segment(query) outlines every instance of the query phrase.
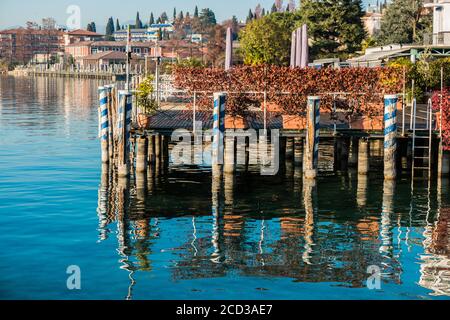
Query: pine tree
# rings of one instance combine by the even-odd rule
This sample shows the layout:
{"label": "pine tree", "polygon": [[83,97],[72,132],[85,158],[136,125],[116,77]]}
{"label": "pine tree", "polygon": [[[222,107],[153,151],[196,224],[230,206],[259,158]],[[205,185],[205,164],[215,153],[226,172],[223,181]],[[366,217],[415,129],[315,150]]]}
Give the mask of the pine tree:
{"label": "pine tree", "polygon": [[95,22],[91,22],[91,27],[92,31],[91,29],[92,32],[97,32],[96,26]]}
{"label": "pine tree", "polygon": [[150,17],[149,21],[149,25],[151,25],[155,24],[155,21],[154,16],[152,11]]}
{"label": "pine tree", "polygon": [[85,30],[92,32],[92,26],[90,22],[87,26],[87,29]]}
{"label": "pine tree", "polygon": [[387,6],[385,13],[382,19],[381,29],[380,33],[376,38],[377,42],[381,45],[396,43],[411,43],[418,42],[423,38],[423,34],[426,33],[431,32],[432,24],[431,17],[423,15],[423,0],[395,0]]}
{"label": "pine tree", "polygon": [[195,18],[198,18],[199,16],[198,6],[195,6],[194,15]]}
{"label": "pine tree", "polygon": [[313,43],[311,54],[316,58],[344,56],[355,52],[361,49],[361,42],[365,39],[366,34],[362,20],[364,13],[361,0],[343,0],[339,1],[331,0],[303,0],[302,5],[301,14],[303,19],[307,24],[309,28],[309,37]]}
{"label": "pine tree", "polygon": [[143,27],[142,21],[140,19],[139,11],[138,13],[137,11],[135,26],[136,29],[142,29]]}
{"label": "pine tree", "polygon": [[174,8],[173,13],[173,20],[175,21],[177,18],[177,12],[176,8]]}
{"label": "pine tree", "polygon": [[119,21],[119,19],[116,19],[116,31],[119,31],[121,29]]}
{"label": "pine tree", "polygon": [[183,11],[180,11],[179,16],[178,14],[178,19],[181,23],[184,19],[184,16]]}
{"label": "pine tree", "polygon": [[263,17],[266,16],[266,11],[264,7],[262,10],[261,16],[262,14]]}

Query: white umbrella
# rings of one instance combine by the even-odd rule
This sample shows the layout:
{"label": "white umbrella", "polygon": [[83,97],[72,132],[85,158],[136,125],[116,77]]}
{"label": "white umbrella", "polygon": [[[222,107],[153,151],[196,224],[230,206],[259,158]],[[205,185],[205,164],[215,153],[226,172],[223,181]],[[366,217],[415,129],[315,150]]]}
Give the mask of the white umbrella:
{"label": "white umbrella", "polygon": [[232,31],[230,27],[228,29],[227,27],[226,43],[226,47],[225,66],[225,70],[227,71],[231,69],[232,63]]}
{"label": "white umbrella", "polygon": [[291,48],[290,64],[291,68],[294,68],[296,65],[296,44],[297,46],[296,39],[296,31],[295,29],[292,33]]}
{"label": "white umbrella", "polygon": [[301,48],[301,62],[300,66],[305,69],[308,65],[309,57],[308,38],[308,31],[307,26],[305,23],[302,27],[302,31]]}

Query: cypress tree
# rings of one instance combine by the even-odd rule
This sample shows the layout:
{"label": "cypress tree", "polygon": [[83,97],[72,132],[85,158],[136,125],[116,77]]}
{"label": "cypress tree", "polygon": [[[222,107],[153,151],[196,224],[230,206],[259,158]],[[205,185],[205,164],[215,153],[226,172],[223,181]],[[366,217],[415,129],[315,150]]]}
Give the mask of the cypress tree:
{"label": "cypress tree", "polygon": [[121,29],[119,21],[119,19],[116,19],[116,31],[119,31]]}
{"label": "cypress tree", "polygon": [[195,6],[194,15],[195,18],[198,18],[199,16],[198,6]]}
{"label": "cypress tree", "polygon": [[108,40],[112,40],[113,38],[114,30],[115,32],[114,26],[114,22],[112,17],[111,16],[108,20],[106,27],[106,39]]}
{"label": "cypress tree", "polygon": [[275,3],[274,3],[271,8],[271,13],[276,13],[278,11],[276,6]]}
{"label": "cypress tree", "polygon": [[253,21],[254,17],[253,13],[251,9],[249,9],[249,11],[246,21],[248,24],[252,19]]}
{"label": "cypress tree", "polygon": [[142,21],[140,19],[139,11],[138,13],[137,11],[135,26],[136,29],[142,29],[143,27]]}
{"label": "cypress tree", "polygon": [[151,13],[149,23],[149,25],[151,25],[155,24],[155,21],[154,16],[152,11]]}

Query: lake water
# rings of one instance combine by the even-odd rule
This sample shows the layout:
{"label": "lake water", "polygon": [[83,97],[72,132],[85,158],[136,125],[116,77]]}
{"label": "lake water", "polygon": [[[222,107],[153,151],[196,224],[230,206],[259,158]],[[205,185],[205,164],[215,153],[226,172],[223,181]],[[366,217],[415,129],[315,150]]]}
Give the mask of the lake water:
{"label": "lake water", "polygon": [[[394,185],[384,183],[379,172],[373,172],[366,181],[351,172],[347,174],[321,173],[315,186],[302,183],[300,170],[289,166],[275,177],[262,177],[255,171],[239,172],[235,178],[226,177],[223,186],[212,185],[209,169],[170,168],[169,172],[151,175],[145,190],[125,189],[119,184],[102,178],[97,127],[97,81],[0,77],[0,299],[448,299],[450,295],[450,209],[448,181],[429,187],[423,182],[417,182],[413,193],[408,178],[402,178]],[[74,265],[81,269],[81,290],[68,290],[66,268]],[[380,288],[370,290],[366,284],[377,284],[377,270],[380,275]]]}

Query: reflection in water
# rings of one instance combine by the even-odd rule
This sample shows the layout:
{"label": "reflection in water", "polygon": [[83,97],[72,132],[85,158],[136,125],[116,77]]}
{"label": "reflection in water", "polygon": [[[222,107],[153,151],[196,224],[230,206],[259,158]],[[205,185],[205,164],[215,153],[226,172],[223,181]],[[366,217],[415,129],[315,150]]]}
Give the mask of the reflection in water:
{"label": "reflection in water", "polygon": [[[184,234],[177,231],[177,237],[184,239],[180,245],[173,244],[172,250],[179,253],[168,264],[174,279],[222,278],[237,272],[243,276],[288,277],[297,282],[333,282],[352,288],[365,288],[367,266],[376,265],[382,267],[382,282],[400,285],[404,267],[401,262],[404,251],[406,228],[423,228],[425,254],[421,256],[421,275],[419,284],[437,294],[449,294],[449,210],[442,206],[436,221],[431,225],[425,225],[427,212],[414,209],[412,215],[416,217],[411,220],[407,213],[403,216],[396,211],[408,212],[408,197],[400,198],[398,194],[410,194],[405,185],[396,186],[395,182],[389,181],[368,185],[368,177],[353,175],[349,178],[341,177],[327,177],[316,181],[303,180],[300,172],[287,178],[284,172],[275,177],[270,177],[272,188],[267,183],[269,178],[259,176],[255,171],[232,174],[212,175],[200,169],[169,169],[168,176],[162,180],[157,167],[149,169],[146,177],[136,177],[129,190],[125,182],[113,182],[102,176],[99,192],[99,214],[101,239],[106,239],[108,227],[114,220],[109,211],[115,210],[118,232],[118,249],[121,267],[129,273],[130,287],[127,298],[131,298],[136,272],[153,272],[152,262],[153,246],[166,236],[158,228],[158,217],[163,219],[164,230],[177,227],[169,221],[186,221]],[[178,191],[190,184],[195,184],[188,195],[182,196]],[[352,213],[347,210],[352,202],[357,204],[359,210]],[[341,197],[338,202],[329,190],[338,190]],[[409,236],[414,244],[418,243],[418,235],[412,232]],[[427,202],[424,191],[416,201]],[[333,205],[328,205],[327,196],[333,199]],[[117,187],[108,187],[108,181]],[[208,192],[208,176],[211,186]],[[111,199],[105,202],[106,194]],[[318,197],[319,189],[323,198]]]}

